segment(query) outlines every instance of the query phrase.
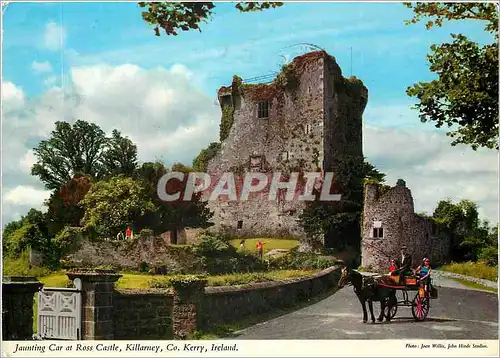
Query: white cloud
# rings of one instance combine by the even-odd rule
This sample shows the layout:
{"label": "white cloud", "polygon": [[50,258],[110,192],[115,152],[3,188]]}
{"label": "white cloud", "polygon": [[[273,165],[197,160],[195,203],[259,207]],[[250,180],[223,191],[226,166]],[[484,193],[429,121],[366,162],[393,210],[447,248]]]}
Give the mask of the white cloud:
{"label": "white cloud", "polygon": [[14,83],[7,81],[2,83],[1,90],[2,96],[3,108],[16,108],[24,104],[24,94],[21,88],[17,87]]}
{"label": "white cloud", "polygon": [[5,202],[14,204],[19,205],[28,205],[28,206],[40,208],[44,200],[48,199],[50,195],[50,191],[37,189],[33,187],[20,185],[12,189],[5,190]]}
{"label": "white cloud", "polygon": [[21,170],[30,174],[32,166],[36,163],[36,158],[34,154],[33,150],[28,150],[24,156],[20,161],[20,166]]}
{"label": "white cloud", "polygon": [[422,129],[389,127],[377,128],[366,125],[364,129],[364,153],[370,162],[387,175],[387,183],[394,186],[398,178],[405,180],[413,195],[416,211],[432,213],[438,201],[449,199],[455,202],[465,199],[470,199],[478,204],[483,218],[487,218],[494,222],[498,222],[498,199],[499,195],[498,182],[499,171],[498,164],[498,151],[482,150],[474,151],[468,147],[461,146],[451,147],[451,140],[442,133],[428,130],[429,124],[421,124]]}
{"label": "white cloud", "polygon": [[34,61],[31,66],[32,71],[37,74],[51,72],[52,70],[52,66],[48,61],[42,62],[40,62]]}
{"label": "white cloud", "polygon": [[43,36],[43,43],[45,48],[52,51],[57,51],[62,49],[64,45],[66,35],[63,27],[53,21],[51,21],[46,24],[45,30]]}
{"label": "white cloud", "polygon": [[[29,171],[35,159],[31,150],[39,140],[46,138],[54,128],[54,122],[61,120],[72,121],[80,119],[95,123],[108,133],[116,128],[137,143],[140,161],[151,161],[162,159],[169,163],[178,161],[189,164],[201,149],[217,138],[220,110],[213,102],[213,99],[202,92],[189,80],[195,75],[184,66],[177,65],[169,69],[160,68],[149,70],[145,70],[137,66],[127,64],[115,67],[102,65],[71,68],[70,82],[63,91],[58,87],[52,87],[39,97],[30,99],[23,108],[10,109],[4,113],[3,130],[3,161],[4,187],[19,187],[4,192],[4,222],[15,217],[14,213],[29,209],[36,202],[40,205],[45,197],[25,188],[32,188],[44,193],[43,186],[36,177],[29,176]],[[24,99],[22,91],[9,82],[7,96],[12,104],[12,99]]]}
{"label": "white cloud", "polygon": [[55,85],[58,78],[56,77],[58,76],[48,76],[44,81],[44,85],[48,87],[51,87]]}

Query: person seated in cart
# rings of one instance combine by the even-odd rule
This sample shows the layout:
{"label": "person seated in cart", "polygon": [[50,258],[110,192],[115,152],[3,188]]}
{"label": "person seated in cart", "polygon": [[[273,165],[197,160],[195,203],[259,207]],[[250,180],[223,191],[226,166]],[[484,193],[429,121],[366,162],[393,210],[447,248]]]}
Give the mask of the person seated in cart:
{"label": "person seated in cart", "polygon": [[391,259],[390,261],[389,274],[391,276],[397,275],[397,271],[398,267],[395,259]]}
{"label": "person seated in cart", "polygon": [[401,284],[404,284],[404,277],[412,274],[412,256],[407,252],[407,248],[404,244],[401,248],[401,258],[399,263],[399,267],[396,271],[399,275],[399,281],[397,281]]}
{"label": "person seated in cart", "polygon": [[432,271],[431,268],[430,263],[430,259],[426,257],[423,261],[422,265],[418,266],[415,271],[415,274],[419,276],[419,281],[422,285],[423,284],[426,297],[427,297],[429,293],[429,289],[431,284],[431,280],[430,276]]}

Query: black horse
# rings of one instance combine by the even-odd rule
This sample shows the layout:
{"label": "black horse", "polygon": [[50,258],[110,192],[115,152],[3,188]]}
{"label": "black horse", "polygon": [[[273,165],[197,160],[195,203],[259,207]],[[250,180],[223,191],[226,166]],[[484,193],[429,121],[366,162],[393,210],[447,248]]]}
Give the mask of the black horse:
{"label": "black horse", "polygon": [[[377,279],[369,276],[364,276],[354,270],[349,270],[347,267],[343,268],[341,276],[337,286],[340,289],[347,285],[352,285],[355,293],[361,303],[363,311],[363,324],[368,321],[366,306],[366,302],[368,302],[372,322],[375,323],[375,317],[373,311],[373,302],[381,302],[381,311],[378,320],[379,322],[383,321],[385,311],[387,306],[387,312],[390,313],[393,306],[397,304],[396,293],[394,289],[383,287],[379,285]],[[386,314],[386,322],[391,320],[390,314]]]}

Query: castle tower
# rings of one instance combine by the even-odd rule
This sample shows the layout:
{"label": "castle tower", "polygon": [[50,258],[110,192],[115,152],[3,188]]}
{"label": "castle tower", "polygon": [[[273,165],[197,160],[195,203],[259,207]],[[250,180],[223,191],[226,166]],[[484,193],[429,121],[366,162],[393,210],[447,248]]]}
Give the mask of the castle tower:
{"label": "castle tower", "polygon": [[[360,80],[344,78],[334,58],[322,50],[298,56],[286,66],[271,84],[247,84],[237,77],[233,77],[233,85],[219,89],[219,101],[223,115],[221,126],[221,146],[215,157],[208,162],[207,172],[216,177],[225,172],[239,173],[254,172],[271,173],[279,171],[285,174],[295,172],[332,171],[341,174],[351,170],[361,170],[363,164],[362,141],[362,114],[367,103],[368,91]],[[209,202],[210,209],[214,211],[214,230],[227,232],[234,236],[296,237],[304,236],[296,221],[304,206],[304,201],[281,201],[279,195],[275,201],[268,200],[267,193],[250,197],[248,201],[227,201]],[[348,195],[349,199],[361,201],[362,189],[361,179],[358,183]]]}

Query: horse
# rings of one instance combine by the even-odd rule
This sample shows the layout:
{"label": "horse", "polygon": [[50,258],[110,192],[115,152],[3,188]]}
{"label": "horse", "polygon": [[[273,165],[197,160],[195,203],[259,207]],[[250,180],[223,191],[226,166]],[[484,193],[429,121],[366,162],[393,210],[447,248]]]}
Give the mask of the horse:
{"label": "horse", "polygon": [[[375,278],[361,275],[360,273],[354,270],[349,270],[346,266],[342,270],[341,276],[337,285],[338,289],[342,289],[345,285],[352,285],[355,293],[361,304],[363,311],[363,323],[367,323],[368,320],[366,306],[366,302],[368,302],[372,322],[375,323],[375,317],[373,311],[373,302],[381,302],[381,311],[377,320],[381,322],[383,321],[385,308],[388,307],[388,312],[391,312],[391,308],[397,303],[396,293],[394,289],[382,287]],[[386,317],[387,322],[391,321],[390,313]]]}

